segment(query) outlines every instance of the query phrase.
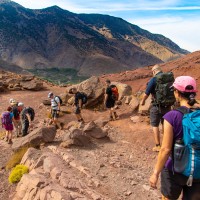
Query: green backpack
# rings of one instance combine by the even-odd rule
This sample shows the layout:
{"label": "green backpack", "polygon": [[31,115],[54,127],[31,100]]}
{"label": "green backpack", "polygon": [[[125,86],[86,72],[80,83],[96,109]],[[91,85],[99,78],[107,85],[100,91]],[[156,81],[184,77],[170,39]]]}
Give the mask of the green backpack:
{"label": "green backpack", "polygon": [[160,73],[154,77],[156,77],[156,84],[155,93],[156,91],[155,98],[155,103],[159,105],[164,107],[165,106],[172,106],[175,102],[175,98],[174,93],[171,87],[174,81],[174,76],[172,72],[169,72],[165,73]]}

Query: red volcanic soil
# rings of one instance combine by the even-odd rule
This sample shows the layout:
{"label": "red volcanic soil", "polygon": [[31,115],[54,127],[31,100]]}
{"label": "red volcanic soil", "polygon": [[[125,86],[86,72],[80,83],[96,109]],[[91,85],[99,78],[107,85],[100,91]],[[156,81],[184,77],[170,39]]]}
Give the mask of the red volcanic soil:
{"label": "red volcanic soil", "polygon": [[[193,77],[196,78],[198,91],[200,91],[200,51],[199,51],[192,53],[185,56],[176,60],[168,62],[168,63],[161,64],[161,66],[164,72],[171,71],[174,73],[175,77],[183,75],[188,75]],[[151,70],[152,66],[147,66],[149,67],[140,68],[135,70],[122,72],[118,74],[109,74],[101,76],[101,80],[103,81],[107,79],[111,79],[109,80],[114,81],[125,83],[131,85],[134,93],[139,92],[137,91],[145,90],[146,85],[149,80],[152,76],[152,74]],[[197,93],[197,97],[199,100],[200,96],[200,93]]]}

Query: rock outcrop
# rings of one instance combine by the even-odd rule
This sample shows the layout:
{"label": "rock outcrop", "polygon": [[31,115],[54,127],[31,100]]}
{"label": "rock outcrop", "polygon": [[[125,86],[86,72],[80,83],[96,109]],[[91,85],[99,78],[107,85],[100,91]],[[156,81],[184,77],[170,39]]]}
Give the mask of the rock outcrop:
{"label": "rock outcrop", "polygon": [[35,77],[31,75],[20,75],[9,72],[3,71],[1,71],[0,74],[0,91],[4,91],[8,90],[12,91],[29,90],[35,91],[42,90],[44,89],[43,82]]}
{"label": "rock outcrop", "polygon": [[[67,88],[66,92],[68,93],[71,88],[74,87],[80,92],[84,92],[87,96],[88,97],[88,101],[86,105],[86,108],[95,107],[95,106],[103,103],[104,94],[105,90],[103,84],[100,82],[98,77],[93,76],[93,77],[90,78],[84,81],[77,85],[72,86]],[[74,102],[74,97],[71,97],[68,101],[69,104],[73,104]]]}
{"label": "rock outcrop", "polygon": [[15,152],[16,151],[23,147],[28,146],[33,147],[37,147],[41,145],[39,144],[51,142],[54,140],[56,133],[56,128],[53,126],[49,127],[41,126],[43,127],[39,127],[34,130],[26,136],[25,136],[14,141],[13,146],[12,144],[12,148]]}

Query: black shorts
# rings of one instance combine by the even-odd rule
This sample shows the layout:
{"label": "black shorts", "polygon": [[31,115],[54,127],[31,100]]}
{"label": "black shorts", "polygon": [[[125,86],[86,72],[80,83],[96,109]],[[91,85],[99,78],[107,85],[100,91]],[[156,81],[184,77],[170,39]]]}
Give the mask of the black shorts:
{"label": "black shorts", "polygon": [[161,191],[162,195],[171,200],[177,200],[179,197],[182,191],[183,191],[183,200],[200,200],[200,180],[197,180],[193,181],[193,183],[191,187],[188,187],[186,184],[188,177],[178,173],[174,173],[166,168],[164,168],[161,173]]}
{"label": "black shorts", "polygon": [[56,119],[60,116],[59,115],[57,110],[52,110],[51,115],[52,119]]}
{"label": "black shorts", "polygon": [[113,108],[115,105],[115,101],[111,99],[110,99],[106,101],[106,108]]}
{"label": "black shorts", "polygon": [[163,118],[164,115],[171,110],[171,107],[160,107],[160,108],[157,106],[152,105],[150,109],[150,123],[152,127],[158,127],[161,122],[163,124],[164,119]]}

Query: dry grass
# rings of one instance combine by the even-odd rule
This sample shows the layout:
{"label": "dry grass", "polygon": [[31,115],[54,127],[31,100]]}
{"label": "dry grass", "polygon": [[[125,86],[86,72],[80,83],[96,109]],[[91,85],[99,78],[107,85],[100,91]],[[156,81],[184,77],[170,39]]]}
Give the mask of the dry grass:
{"label": "dry grass", "polygon": [[5,131],[1,131],[0,134],[0,140],[4,139],[6,135],[6,132]]}
{"label": "dry grass", "polygon": [[6,165],[6,170],[10,170],[11,169],[17,165],[20,164],[21,161],[24,155],[27,151],[29,147],[24,147],[19,150],[15,152],[14,153],[9,160]]}

